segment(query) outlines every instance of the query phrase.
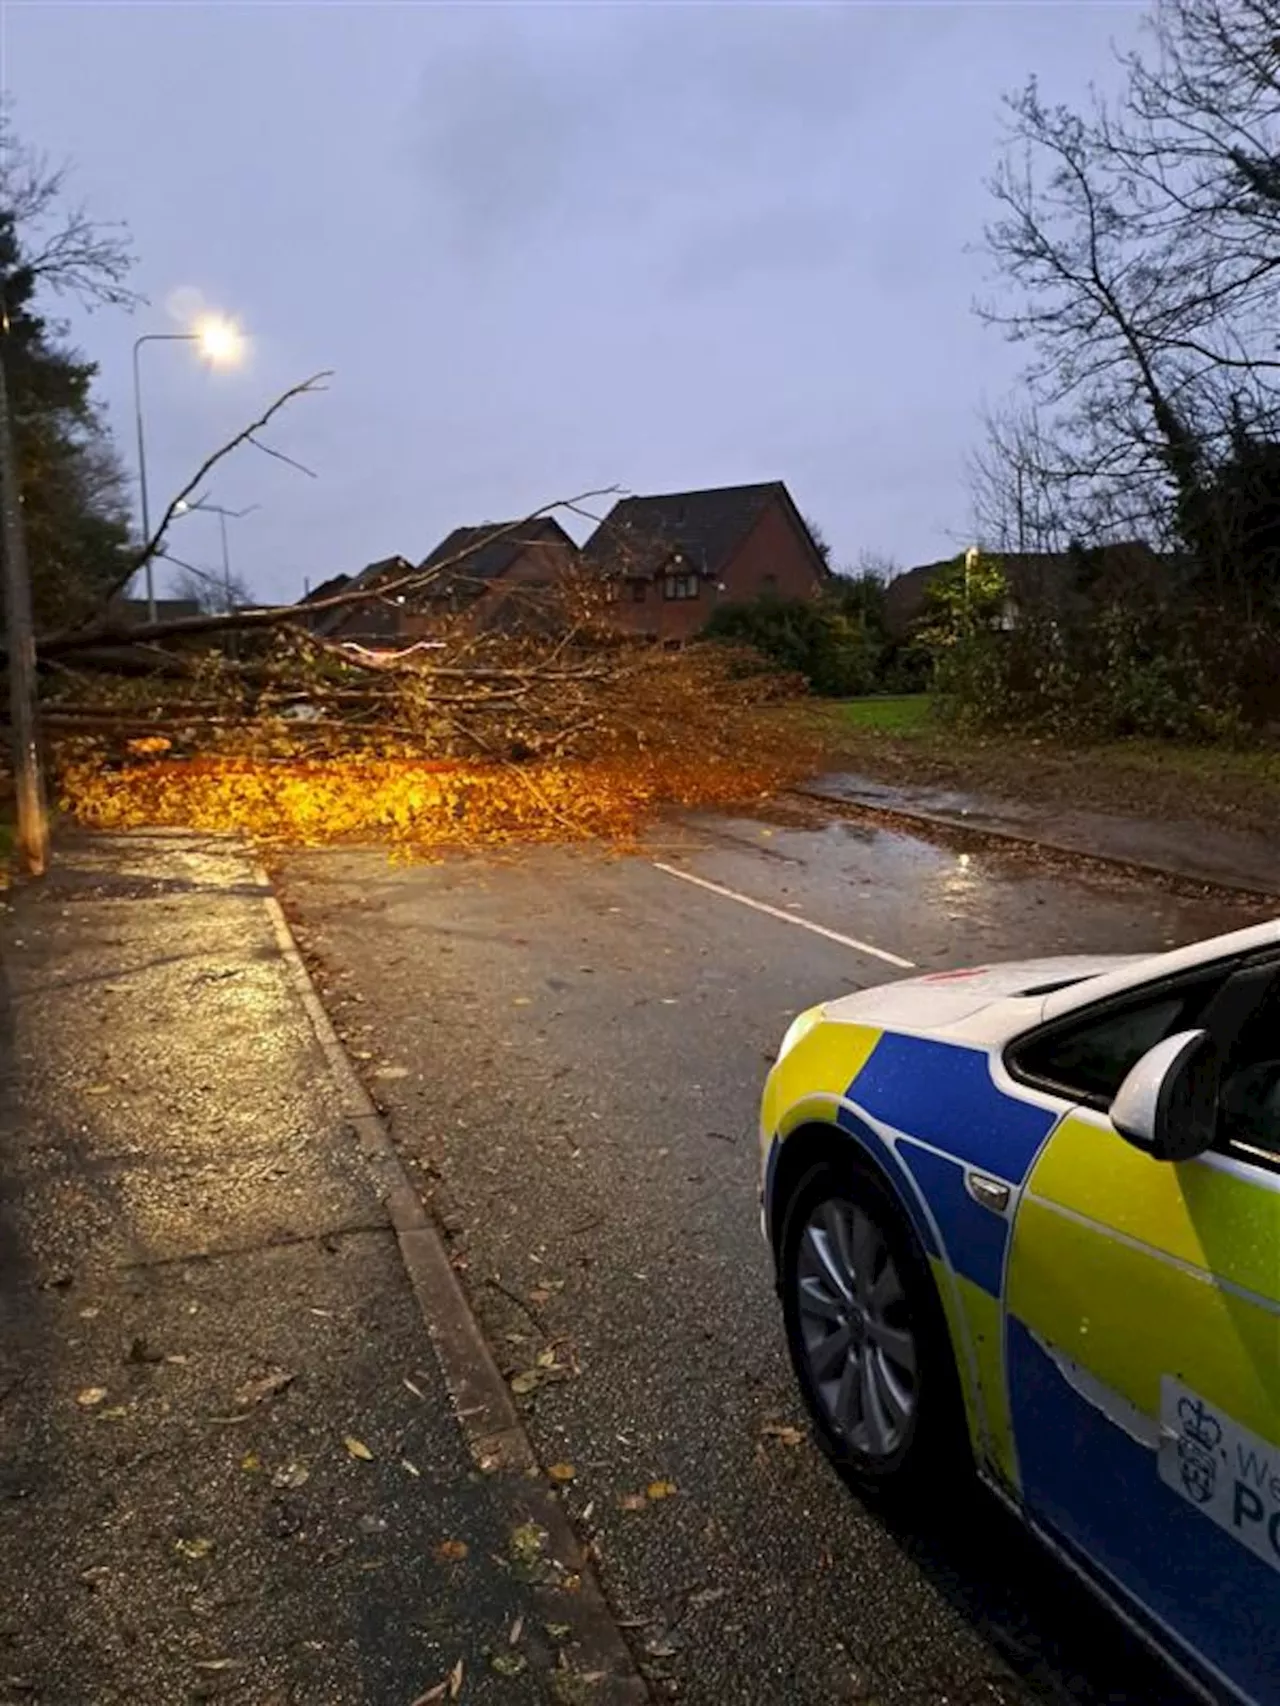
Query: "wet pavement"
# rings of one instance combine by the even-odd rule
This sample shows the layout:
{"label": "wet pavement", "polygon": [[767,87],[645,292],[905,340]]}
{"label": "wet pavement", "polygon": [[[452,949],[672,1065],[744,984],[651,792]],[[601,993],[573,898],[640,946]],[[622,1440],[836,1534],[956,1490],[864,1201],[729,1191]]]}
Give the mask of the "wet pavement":
{"label": "wet pavement", "polygon": [[543,1700],[555,1639],[538,1620],[536,1539],[513,1525],[513,1504],[471,1466],[375,1185],[342,1118],[321,1051],[281,958],[249,860],[226,843],[161,834],[62,842],[46,883],[14,891],[1,919],[0,1090],[0,1698],[72,1706],[223,1700],[263,1706],[405,1706],[459,1680],[458,1699],[487,1703]]}
{"label": "wet pavement", "polygon": [[835,1478],[807,1441],[790,1373],[757,1220],[755,1123],[759,1088],[787,1020],[810,1002],[902,974],[876,952],[927,969],[1067,951],[1152,951],[1253,922],[1267,910],[1238,900],[1196,900],[1121,876],[1079,878],[988,853],[961,853],[852,822],[788,822],[784,812],[769,822],[705,819],[666,828],[642,858],[557,850],[393,869],[379,852],[302,853],[281,861],[277,884],[337,1023],[447,1229],[492,1343],[521,1394],[540,1459],[577,1465],[571,1504],[656,1692],[701,1706],[946,1706],[1070,1701],[1087,1706],[1186,1706],[1178,1685],[997,1509],[963,1488],[908,1526],[868,1507]]}
{"label": "wet pavement", "polygon": [[1273,837],[1189,820],[1153,820],[1010,799],[934,786],[888,784],[857,774],[833,774],[820,778],[804,791],[812,797],[863,806],[927,825],[958,828],[1030,842],[1053,850],[1148,867],[1192,882],[1240,889],[1263,895],[1280,895],[1280,860]]}

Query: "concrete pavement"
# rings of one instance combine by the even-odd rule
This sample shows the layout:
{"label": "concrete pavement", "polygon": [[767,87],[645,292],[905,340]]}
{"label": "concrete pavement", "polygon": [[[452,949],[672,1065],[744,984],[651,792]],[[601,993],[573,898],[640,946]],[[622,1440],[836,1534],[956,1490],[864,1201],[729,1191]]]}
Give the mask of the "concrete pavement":
{"label": "concrete pavement", "polygon": [[1240,900],[1194,900],[1116,875],[1074,879],[988,853],[959,853],[865,825],[778,814],[769,822],[707,819],[666,829],[644,859],[565,850],[395,870],[377,853],[300,854],[282,862],[277,881],[339,1027],[390,1116],[394,1137],[446,1224],[495,1351],[516,1383],[541,1461],[572,1460],[579,1472],[569,1501],[655,1689],[701,1706],[825,1706],[836,1701],[921,1706],[1070,1702],[1085,1706],[1186,1706],[1178,1686],[998,1511],[964,1493],[909,1529],[853,1498],[794,1429],[803,1430],[756,1220],[754,1127],[759,1086],[788,1017],[815,1000],[898,975],[904,961],[924,969],[1059,951],[1151,950],[1242,925],[1266,910]]}
{"label": "concrete pavement", "polygon": [[578,1662],[576,1626],[590,1586],[559,1571],[541,1516],[551,1495],[544,1480],[478,1470],[459,1430],[382,1198],[278,946],[251,860],[232,844],[192,836],[144,835],[64,840],[46,882],[13,890],[0,922],[4,975],[0,1043],[0,1698],[72,1706],[221,1699],[257,1706],[406,1706],[424,1700],[587,1703],[634,1697]]}

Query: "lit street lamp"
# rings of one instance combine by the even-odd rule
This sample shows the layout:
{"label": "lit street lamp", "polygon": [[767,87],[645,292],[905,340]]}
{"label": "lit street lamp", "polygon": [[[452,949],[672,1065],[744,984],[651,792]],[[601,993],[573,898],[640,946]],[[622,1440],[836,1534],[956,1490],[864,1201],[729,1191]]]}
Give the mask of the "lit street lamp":
{"label": "lit street lamp", "polygon": [[[135,418],[137,439],[141,518],[144,550],[150,543],[150,532],[139,358],[141,345],[155,341],[182,341],[196,343],[212,365],[233,365],[238,358],[242,347],[242,339],[236,327],[227,320],[210,317],[203,320],[192,332],[167,334],[144,334],[135,340],[133,346],[133,369]],[[153,564],[153,554],[149,553],[144,564],[149,622],[156,621]]]}

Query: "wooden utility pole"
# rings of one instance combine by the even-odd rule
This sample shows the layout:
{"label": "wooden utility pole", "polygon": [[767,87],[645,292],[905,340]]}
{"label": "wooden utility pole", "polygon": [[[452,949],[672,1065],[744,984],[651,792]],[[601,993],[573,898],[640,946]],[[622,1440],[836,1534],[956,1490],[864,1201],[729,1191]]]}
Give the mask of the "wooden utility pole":
{"label": "wooden utility pole", "polygon": [[6,378],[9,324],[8,316],[0,297],[0,555],[3,574],[4,608],[7,637],[13,774],[16,800],[16,847],[21,871],[39,877],[46,872],[49,852],[49,826],[47,802],[38,741],[34,631],[23,518]]}

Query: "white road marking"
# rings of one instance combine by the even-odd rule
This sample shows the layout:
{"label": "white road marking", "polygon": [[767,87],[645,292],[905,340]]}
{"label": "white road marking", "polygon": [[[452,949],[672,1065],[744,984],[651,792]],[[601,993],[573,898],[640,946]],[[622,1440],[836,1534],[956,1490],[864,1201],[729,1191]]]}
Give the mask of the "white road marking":
{"label": "white road marking", "polygon": [[659,861],[654,861],[654,868],[725,898],[733,900],[755,911],[809,931],[866,955],[871,956],[901,969],[917,969],[915,962],[758,900],[694,874]]}

